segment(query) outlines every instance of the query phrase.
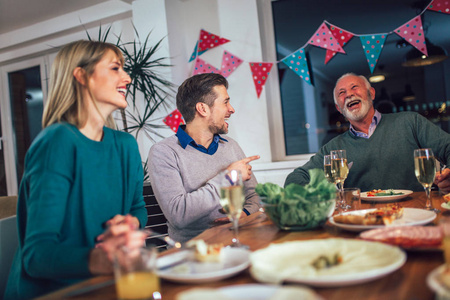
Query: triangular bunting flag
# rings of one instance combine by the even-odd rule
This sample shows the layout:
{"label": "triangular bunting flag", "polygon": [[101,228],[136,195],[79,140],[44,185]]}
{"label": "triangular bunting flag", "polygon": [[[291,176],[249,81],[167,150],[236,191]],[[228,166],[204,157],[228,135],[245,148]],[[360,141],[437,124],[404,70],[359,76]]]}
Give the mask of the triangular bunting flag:
{"label": "triangular bunting flag", "polygon": [[193,61],[196,57],[201,55],[205,52],[206,52],[206,50],[204,51],[198,52],[198,40],[195,47],[195,48],[189,60],[189,62]]}
{"label": "triangular bunting flag", "polygon": [[230,40],[221,37],[213,34],[204,30],[201,30],[200,33],[198,47],[198,52],[206,51],[207,50],[229,42]]}
{"label": "triangular bunting flag", "polygon": [[427,9],[443,13],[450,14],[450,2],[447,0],[433,0]]}
{"label": "triangular bunting flag", "polygon": [[345,53],[341,46],[336,40],[327,26],[324,21],[320,26],[314,34],[309,40],[309,44],[329,50],[331,50],[342,53]]}
{"label": "triangular bunting flag", "polygon": [[195,62],[195,66],[192,75],[207,73],[214,73],[219,74],[221,73],[219,69],[207,63],[203,60],[199,58],[197,58]]}
{"label": "triangular bunting flag", "polygon": [[163,122],[168,126],[175,132],[177,132],[179,125],[184,124],[186,124],[185,123],[180,112],[179,113],[178,109],[176,109],[168,115],[163,119]]}
{"label": "triangular bunting flag", "polygon": [[229,52],[225,51],[224,51],[222,59],[221,72],[222,75],[226,78],[241,64],[243,63],[243,60],[242,60],[236,56]]}
{"label": "triangular bunting flag", "polygon": [[249,64],[251,69],[252,75],[256,90],[257,94],[258,99],[259,98],[262,91],[262,89],[270,73],[270,71],[273,65],[273,63],[256,62],[250,62]]}
{"label": "triangular bunting flag", "polygon": [[282,60],[283,64],[284,63],[293,71],[309,84],[312,85],[306,55],[304,48],[301,48],[287,57]]}
{"label": "triangular bunting flag", "polygon": [[371,73],[373,73],[373,69],[374,70],[378,60],[379,56],[381,53],[384,43],[386,39],[386,34],[373,34],[371,35],[362,35],[360,36],[360,40],[370,68]]}
{"label": "triangular bunting flag", "polygon": [[422,21],[420,15],[411,20],[394,30],[394,32],[420,51],[427,56],[428,56],[426,45],[425,38],[423,30]]}
{"label": "triangular bunting flag", "polygon": [[[347,43],[354,35],[351,33],[343,29],[333,25],[330,25],[330,30],[332,34],[335,38],[337,42],[342,46],[340,47],[344,47]],[[326,51],[325,64],[326,64],[335,56],[337,52],[332,50],[328,50]]]}

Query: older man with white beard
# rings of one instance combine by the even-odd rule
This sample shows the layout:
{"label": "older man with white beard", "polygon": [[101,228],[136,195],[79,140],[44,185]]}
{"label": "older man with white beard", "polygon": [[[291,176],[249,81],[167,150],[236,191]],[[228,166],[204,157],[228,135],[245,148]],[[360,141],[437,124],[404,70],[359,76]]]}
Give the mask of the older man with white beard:
{"label": "older man with white beard", "polygon": [[[411,112],[405,112],[389,114],[382,114],[373,108],[373,102],[375,95],[375,90],[364,76],[360,76],[352,73],[346,73],[338,79],[333,93],[337,110],[347,118],[350,123],[350,130],[336,137],[323,146],[305,165],[296,169],[287,177],[285,185],[291,183],[306,184],[310,180],[308,170],[315,168],[323,168],[323,158],[333,150],[346,150],[347,160],[351,168],[345,183],[345,187],[358,187],[364,191],[375,189],[407,189],[415,191],[423,191],[423,187],[415,178],[413,153],[414,149],[425,148],[432,148],[436,158],[446,165],[450,166],[450,135],[417,113]],[[450,169],[445,169],[441,174],[437,174],[435,182],[442,192],[450,193]]]}

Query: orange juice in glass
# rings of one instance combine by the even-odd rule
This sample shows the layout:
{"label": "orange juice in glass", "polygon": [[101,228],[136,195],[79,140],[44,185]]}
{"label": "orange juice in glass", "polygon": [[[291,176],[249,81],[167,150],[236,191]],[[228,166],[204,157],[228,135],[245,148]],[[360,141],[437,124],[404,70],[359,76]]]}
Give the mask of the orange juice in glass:
{"label": "orange juice in glass", "polygon": [[146,249],[144,248],[132,253],[121,250],[116,253],[114,265],[114,269],[116,284],[117,298],[122,300],[143,299],[160,299],[160,288],[159,279],[156,274],[156,262],[157,254],[154,249]]}

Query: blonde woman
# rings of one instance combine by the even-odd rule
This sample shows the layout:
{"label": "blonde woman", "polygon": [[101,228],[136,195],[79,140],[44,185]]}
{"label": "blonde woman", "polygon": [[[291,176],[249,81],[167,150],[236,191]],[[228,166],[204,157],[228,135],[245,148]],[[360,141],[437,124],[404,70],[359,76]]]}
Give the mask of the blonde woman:
{"label": "blonde woman", "polygon": [[27,153],[24,174],[20,185],[17,215],[18,220],[19,244],[10,273],[4,299],[31,299],[94,275],[109,274],[113,271],[111,261],[116,248],[124,246],[131,248],[142,247],[146,235],[134,229],[146,226],[147,216],[142,194],[143,170],[137,144],[132,135],[109,128],[114,124],[111,115],[115,110],[128,106],[124,95],[131,78],[123,69],[123,54],[112,44],[89,41],[77,41],[63,47],[58,54],[52,67],[49,96],[45,107],[43,119],[43,130],[34,141]]}

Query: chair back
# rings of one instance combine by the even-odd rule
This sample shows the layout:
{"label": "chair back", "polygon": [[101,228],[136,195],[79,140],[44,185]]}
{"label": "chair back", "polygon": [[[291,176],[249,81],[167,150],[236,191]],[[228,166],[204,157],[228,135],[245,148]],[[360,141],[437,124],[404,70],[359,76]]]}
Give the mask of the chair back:
{"label": "chair back", "polygon": [[168,231],[167,220],[164,215],[160,208],[153,191],[152,186],[148,183],[144,183],[144,189],[143,193],[147,211],[148,213],[148,220],[145,228],[149,229],[155,233],[159,233],[160,238],[154,237],[147,239],[146,243],[155,247],[160,251],[163,251],[167,249],[167,243],[160,239],[168,235]]}
{"label": "chair back", "polygon": [[16,215],[6,218],[0,219],[0,299],[2,299],[5,291],[9,273],[10,269],[15,253],[18,246],[18,236],[16,220]]}
{"label": "chair back", "polygon": [[16,215],[17,199],[19,198],[16,196],[0,196],[0,219],[1,219],[15,215]]}

